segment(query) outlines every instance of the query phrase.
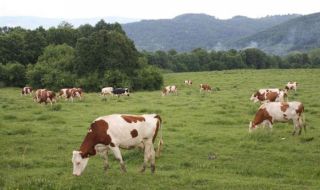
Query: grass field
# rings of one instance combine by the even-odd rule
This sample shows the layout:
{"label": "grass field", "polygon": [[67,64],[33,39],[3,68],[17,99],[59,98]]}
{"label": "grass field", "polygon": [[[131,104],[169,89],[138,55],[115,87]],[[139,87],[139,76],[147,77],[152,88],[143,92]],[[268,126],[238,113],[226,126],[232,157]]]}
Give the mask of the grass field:
{"label": "grass field", "polygon": [[[54,107],[35,104],[29,96],[20,97],[20,88],[0,88],[0,189],[143,189],[281,189],[320,189],[320,85],[320,70],[235,70],[230,71],[168,74],[164,75],[165,85],[174,84],[178,85],[178,96],[170,95],[162,98],[160,91],[148,92],[133,92],[130,97],[111,98],[104,100],[95,93],[85,94],[85,100],[72,102],[59,101]],[[164,147],[161,157],[156,159],[156,173],[152,176],[149,169],[144,173],[138,173],[143,161],[143,152],[137,149],[127,151],[121,150],[128,170],[126,174],[121,174],[118,162],[111,153],[109,163],[111,168],[106,175],[103,169],[103,160],[98,156],[90,158],[88,165],[82,176],[78,177],[72,176],[71,154],[73,149],[78,149],[90,124],[96,117],[114,113],[130,113],[134,114],[151,113],[159,113],[163,120],[163,129]],[[272,132],[266,128],[262,128],[249,135],[248,125],[259,106],[249,101],[252,92],[258,88],[269,87],[283,87],[289,81],[299,81],[297,94],[290,92],[289,99],[304,102],[308,131],[300,136],[290,136],[294,125],[286,123],[276,123]],[[209,94],[199,94],[199,83],[207,83],[220,90]],[[189,87],[182,84],[185,79],[193,80],[193,86]],[[211,155],[215,155],[216,159],[210,159]]]}

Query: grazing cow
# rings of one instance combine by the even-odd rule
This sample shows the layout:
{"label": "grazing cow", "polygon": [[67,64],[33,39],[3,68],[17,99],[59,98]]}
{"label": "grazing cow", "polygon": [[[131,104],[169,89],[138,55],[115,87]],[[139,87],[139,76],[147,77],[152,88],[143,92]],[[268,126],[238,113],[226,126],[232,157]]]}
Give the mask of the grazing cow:
{"label": "grazing cow", "polygon": [[203,91],[211,92],[212,90],[211,86],[207,84],[200,84],[200,92]]}
{"label": "grazing cow", "polygon": [[184,84],[188,85],[192,85],[192,80],[186,80],[185,79]]}
{"label": "grazing cow", "polygon": [[275,88],[276,89],[262,89],[258,90],[255,94],[254,92],[250,98],[254,103],[258,102],[262,103],[269,102],[283,102],[288,100],[287,96],[287,92],[284,90],[279,89]]}
{"label": "grazing cow", "polygon": [[34,97],[35,101],[36,101],[41,104],[43,101],[46,105],[49,101],[51,105],[56,102],[56,96],[54,92],[53,91],[49,91],[45,89],[38,89],[35,94],[35,99]]}
{"label": "grazing cow", "polygon": [[285,89],[288,90],[286,91],[293,90],[296,92],[298,84],[297,82],[288,82],[286,86],[285,85]]}
{"label": "grazing cow", "polygon": [[161,130],[161,120],[160,116],[155,114],[133,115],[128,115],[114,114],[111,115],[100,117],[93,121],[78,151],[73,151],[72,161],[73,163],[73,175],[80,176],[84,170],[86,166],[90,156],[94,156],[97,152],[104,157],[104,167],[106,171],[109,165],[108,162],[108,150],[110,149],[114,154],[116,159],[119,160],[122,172],[126,172],[125,165],[119,148],[131,149],[143,143],[144,147],[144,160],[141,172],[145,171],[148,161],[151,161],[151,172],[155,172],[155,152],[153,144],[157,135],[159,128],[160,130],[160,138],[157,150],[157,155],[160,154],[161,145],[163,144]]}
{"label": "grazing cow", "polygon": [[37,89],[35,92],[34,96],[33,97],[34,102],[39,102],[39,101],[41,97],[42,92],[47,90],[45,89]]}
{"label": "grazing cow", "polygon": [[72,100],[76,97],[80,98],[81,101],[82,97],[82,89],[80,88],[65,88],[61,89],[59,93],[59,97],[63,97],[67,100],[71,99],[72,103],[74,101]]}
{"label": "grazing cow", "polygon": [[21,92],[21,95],[25,95],[30,94],[31,96],[33,89],[31,87],[27,87],[27,86],[23,88]]}
{"label": "grazing cow", "polygon": [[130,96],[128,88],[117,88],[113,89],[112,93],[113,95],[117,95],[119,97],[121,95],[123,95]]}
{"label": "grazing cow", "polygon": [[113,93],[112,93],[114,89],[113,87],[104,87],[103,89],[102,87],[101,94],[102,95],[104,96],[109,95],[113,95]]}
{"label": "grazing cow", "polygon": [[169,93],[173,93],[177,95],[177,87],[174,85],[169,86],[171,85],[164,87],[162,91],[162,96],[168,95]]}
{"label": "grazing cow", "polygon": [[250,122],[249,127],[249,132],[250,132],[254,129],[260,124],[265,125],[267,124],[270,128],[271,129],[274,122],[278,121],[281,122],[288,122],[292,119],[294,126],[294,130],[292,134],[293,135],[295,134],[297,129],[299,129],[299,135],[301,134],[302,126],[306,132],[306,128],[303,115],[304,110],[304,106],[301,102],[297,102],[293,101],[295,102],[273,102],[262,104],[256,113],[254,120]]}

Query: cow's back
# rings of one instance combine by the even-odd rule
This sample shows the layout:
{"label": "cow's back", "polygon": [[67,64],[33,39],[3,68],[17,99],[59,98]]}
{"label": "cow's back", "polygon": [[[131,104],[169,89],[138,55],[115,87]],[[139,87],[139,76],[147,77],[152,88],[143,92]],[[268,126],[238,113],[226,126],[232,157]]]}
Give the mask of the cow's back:
{"label": "cow's back", "polygon": [[156,128],[157,122],[156,114],[139,115],[119,114],[110,115],[97,118],[96,120],[104,120],[108,124],[108,128],[107,133],[111,136],[112,142],[121,146],[126,147],[134,146],[142,142],[143,139],[149,138],[153,138],[154,132]]}

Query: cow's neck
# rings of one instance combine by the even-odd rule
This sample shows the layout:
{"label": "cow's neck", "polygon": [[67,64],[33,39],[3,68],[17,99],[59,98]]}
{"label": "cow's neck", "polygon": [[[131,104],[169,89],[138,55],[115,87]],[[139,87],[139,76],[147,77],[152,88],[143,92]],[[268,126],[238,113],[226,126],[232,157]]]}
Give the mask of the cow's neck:
{"label": "cow's neck", "polygon": [[83,142],[80,147],[81,156],[84,158],[86,158],[90,156],[92,156],[96,154],[95,148],[94,147],[97,143],[94,142],[94,139],[92,134],[88,133],[85,138]]}

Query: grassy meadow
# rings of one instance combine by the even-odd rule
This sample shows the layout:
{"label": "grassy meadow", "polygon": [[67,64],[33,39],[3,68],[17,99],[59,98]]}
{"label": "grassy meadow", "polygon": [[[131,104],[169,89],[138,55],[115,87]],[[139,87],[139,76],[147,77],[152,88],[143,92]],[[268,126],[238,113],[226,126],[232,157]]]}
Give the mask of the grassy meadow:
{"label": "grassy meadow", "polygon": [[[97,93],[86,93],[83,101],[72,102],[61,100],[53,107],[41,105],[33,102],[31,96],[21,96],[19,88],[0,88],[0,189],[134,189],[260,189],[320,189],[320,69],[306,70],[237,70],[213,72],[183,73],[164,74],[165,85],[176,84],[178,88],[178,95],[161,96],[161,91],[145,92],[133,92],[130,97],[102,99]],[[72,176],[71,151],[79,148],[90,124],[95,118],[113,113],[128,113],[132,114],[159,113],[163,120],[163,134],[164,146],[161,157],[156,159],[156,173],[152,175],[149,167],[145,173],[138,173],[143,161],[143,152],[137,149],[122,152],[128,172],[123,175],[120,171],[119,164],[111,153],[109,157],[110,168],[106,174],[103,169],[103,159],[98,156],[91,157],[87,167],[82,176],[78,177]],[[292,136],[293,125],[286,123],[275,123],[272,133],[268,128],[257,129],[253,134],[248,134],[248,125],[259,106],[249,100],[252,93],[259,88],[270,87],[283,87],[289,81],[297,81],[299,85],[296,93],[290,91],[289,100],[296,100],[304,102],[307,125],[307,133],[300,136]],[[207,83],[217,90],[211,93],[199,93],[199,83]],[[193,80],[193,86],[184,86],[183,81],[187,79]]]}

